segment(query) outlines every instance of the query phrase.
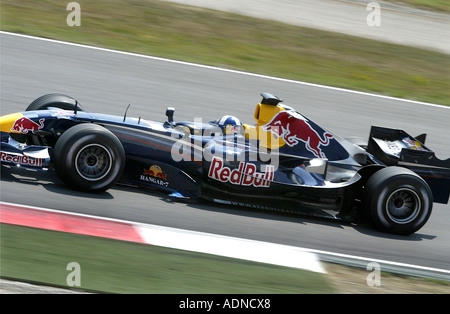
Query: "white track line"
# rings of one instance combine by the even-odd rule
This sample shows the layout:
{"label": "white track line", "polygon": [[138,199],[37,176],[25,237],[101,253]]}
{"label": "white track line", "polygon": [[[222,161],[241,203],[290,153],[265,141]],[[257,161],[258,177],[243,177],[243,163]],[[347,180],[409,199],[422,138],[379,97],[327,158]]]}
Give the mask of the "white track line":
{"label": "white track line", "polygon": [[226,257],[276,265],[281,266],[307,270],[320,273],[326,273],[325,269],[323,268],[317,255],[307,250],[297,247],[239,238],[173,228],[144,224],[134,224],[146,243],[170,248],[190,251]]}
{"label": "white track line", "polygon": [[172,63],[185,65],[220,71],[261,78],[296,84],[318,88],[327,89],[336,91],[349,93],[397,101],[444,109],[450,109],[450,106],[446,106],[442,105],[424,102],[382,95],[336,87],[317,84],[270,76],[235,70],[205,65],[170,59],[122,51],[74,43],[57,40],[26,35],[0,31],[1,34],[37,40],[83,48],[124,55]]}

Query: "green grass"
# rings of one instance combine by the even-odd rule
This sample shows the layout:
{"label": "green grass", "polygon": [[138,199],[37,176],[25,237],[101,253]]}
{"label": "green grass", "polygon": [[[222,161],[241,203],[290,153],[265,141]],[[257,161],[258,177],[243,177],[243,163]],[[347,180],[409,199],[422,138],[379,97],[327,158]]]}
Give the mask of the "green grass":
{"label": "green grass", "polygon": [[430,10],[438,12],[449,13],[450,11],[450,4],[448,0],[383,0],[384,2],[388,2],[396,4],[404,5],[408,5],[414,7],[420,8],[421,9]]}
{"label": "green grass", "polygon": [[21,0],[2,0],[1,5],[1,26],[2,30],[139,53],[240,70],[303,81],[334,86],[447,105],[450,105],[450,56],[436,52],[380,42],[334,33],[299,27],[226,13],[150,0],[143,1],[131,0],[86,0],[81,2],[81,27],[70,27],[66,25],[67,3],[54,0],[29,1]]}
{"label": "green grass", "polygon": [[15,279],[67,288],[67,278],[73,269],[66,270],[68,263],[75,262],[80,265],[81,285],[78,289],[108,293],[195,294],[253,294],[330,293],[334,292],[324,275],[302,270],[216,256],[141,244],[32,228],[4,224],[0,224],[0,266],[0,276]]}

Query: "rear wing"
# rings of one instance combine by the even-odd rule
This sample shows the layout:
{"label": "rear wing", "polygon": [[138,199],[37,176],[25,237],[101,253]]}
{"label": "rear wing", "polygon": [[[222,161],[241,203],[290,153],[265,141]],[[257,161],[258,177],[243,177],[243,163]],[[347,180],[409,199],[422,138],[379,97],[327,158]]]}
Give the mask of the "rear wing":
{"label": "rear wing", "polygon": [[425,141],[426,135],[424,134],[414,137],[401,130],[372,126],[370,133],[367,151],[388,166],[399,166],[411,169],[425,180],[430,187],[433,193],[434,202],[448,204],[450,192],[450,158],[443,160],[437,158],[434,152],[425,146]]}

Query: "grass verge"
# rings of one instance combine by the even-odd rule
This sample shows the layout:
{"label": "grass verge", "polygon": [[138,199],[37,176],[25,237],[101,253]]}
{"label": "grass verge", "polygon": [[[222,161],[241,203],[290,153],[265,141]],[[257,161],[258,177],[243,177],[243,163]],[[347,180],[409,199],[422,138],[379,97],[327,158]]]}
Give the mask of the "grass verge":
{"label": "grass verge", "polygon": [[67,279],[73,269],[67,270],[67,265],[72,262],[80,264],[81,286],[75,288],[99,293],[196,294],[321,294],[327,293],[356,294],[440,293],[445,294],[450,293],[450,282],[395,275],[383,272],[381,276],[381,286],[368,286],[366,280],[369,273],[365,270],[329,263],[325,264],[327,275],[296,269],[190,252],[127,242],[5,224],[0,224],[0,273],[1,277],[59,287],[68,288]]}
{"label": "grass verge", "polygon": [[107,293],[186,294],[288,294],[331,293],[335,292],[324,275],[308,271],[216,256],[141,244],[32,228],[5,224],[1,224],[0,260],[1,264],[0,275],[3,277],[67,288],[67,280],[73,269],[66,270],[68,263],[75,262],[80,265],[80,289]]}
{"label": "grass verge", "polygon": [[145,54],[223,67],[274,76],[345,88],[446,105],[450,105],[450,56],[431,51],[305,28],[241,16],[233,14],[151,0],[140,1],[134,0],[86,0],[81,2],[81,26],[68,27],[65,20],[70,12],[66,10],[67,3],[54,0],[33,1],[29,0],[3,0],[1,4],[1,29],[8,31]]}

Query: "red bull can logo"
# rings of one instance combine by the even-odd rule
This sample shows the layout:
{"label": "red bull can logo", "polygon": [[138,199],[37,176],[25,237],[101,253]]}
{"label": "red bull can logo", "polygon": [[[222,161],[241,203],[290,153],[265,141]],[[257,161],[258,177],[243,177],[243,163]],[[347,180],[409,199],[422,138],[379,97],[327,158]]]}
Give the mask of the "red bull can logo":
{"label": "red bull can logo", "polygon": [[262,126],[263,130],[268,131],[283,139],[286,144],[291,147],[296,146],[300,141],[304,143],[307,150],[313,153],[317,157],[321,158],[326,157],[322,151],[321,146],[325,146],[329,145],[332,134],[325,132],[321,135],[307,122],[305,118],[293,110],[279,111],[272,119],[270,122]]}
{"label": "red bull can logo", "polygon": [[21,117],[15,121],[11,129],[11,131],[20,132],[18,133],[26,134],[31,131],[33,133],[38,130],[42,129],[44,127],[44,123],[45,119],[44,118],[39,120],[39,124],[26,117]]}

